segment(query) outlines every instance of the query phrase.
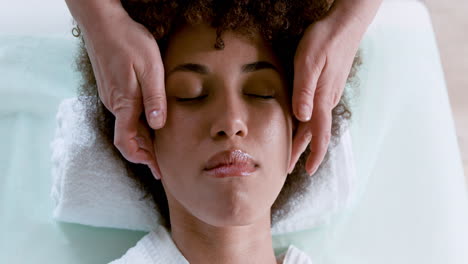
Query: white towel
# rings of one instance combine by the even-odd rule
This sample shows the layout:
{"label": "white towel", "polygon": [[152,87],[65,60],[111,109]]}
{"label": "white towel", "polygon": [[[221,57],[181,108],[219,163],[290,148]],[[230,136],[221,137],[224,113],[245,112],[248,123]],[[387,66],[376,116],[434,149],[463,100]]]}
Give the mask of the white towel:
{"label": "white towel", "polygon": [[[160,222],[161,216],[153,210],[153,201],[149,199],[139,199],[144,195],[128,176],[122,161],[112,155],[111,150],[105,148],[104,140],[95,130],[84,122],[83,106],[77,98],[66,99],[60,104],[56,118],[57,124],[54,138],[51,143],[52,157],[52,173],[53,177],[51,195],[55,203],[53,218],[62,221],[100,227],[107,227],[145,231],[152,231]],[[334,214],[347,207],[352,203],[354,184],[356,175],[349,130],[345,130],[339,143],[332,151],[329,163],[330,167],[315,174],[304,198],[294,205],[292,214],[277,222],[272,229],[272,234],[279,234],[298,231],[315,227],[329,222]]]}

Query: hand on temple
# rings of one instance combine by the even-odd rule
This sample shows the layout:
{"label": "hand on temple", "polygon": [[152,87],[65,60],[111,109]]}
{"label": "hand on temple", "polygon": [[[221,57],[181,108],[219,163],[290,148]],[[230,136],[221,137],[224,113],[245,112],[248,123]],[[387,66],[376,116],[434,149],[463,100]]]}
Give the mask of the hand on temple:
{"label": "hand on temple", "polygon": [[[116,116],[114,144],[126,159],[134,163],[148,164],[156,178],[161,176],[151,142],[150,131],[145,120],[139,120],[144,110],[150,128],[158,129],[164,126],[166,117],[166,99],[164,81],[164,70],[158,45],[151,33],[142,25],[132,20],[125,11],[119,2],[83,0],[79,2],[74,0],[66,0],[72,14],[82,25],[86,46],[96,78],[100,98],[108,110]],[[334,6],[326,17],[308,27],[297,49],[294,64],[295,72],[293,94],[293,112],[300,121],[293,142],[291,161],[288,172],[291,172],[300,156],[310,142],[311,154],[307,160],[306,167],[309,174],[314,174],[326,154],[331,135],[332,110],[339,102],[356,53],[361,39],[382,0],[336,0]],[[364,13],[364,19],[355,16],[359,12]],[[94,17],[90,11],[95,11]]]}
{"label": "hand on temple", "polygon": [[[120,4],[112,6],[109,2],[105,6],[100,8],[101,12],[106,12],[93,17],[94,21],[88,21],[80,26],[96,79],[100,99],[108,110],[112,112],[115,117],[114,144],[126,159],[134,163],[139,163],[148,165],[155,176],[159,178],[161,174],[157,164],[148,123],[154,130],[163,127],[166,119],[166,101],[163,65],[158,45],[151,33],[142,25],[131,19]],[[140,119],[144,110],[147,120]],[[71,10],[72,4],[68,4]]]}
{"label": "hand on temple", "polygon": [[[332,116],[332,110],[339,102],[363,34],[373,18],[382,0],[356,0],[350,1],[345,5],[344,0],[339,4],[335,3],[327,16],[307,28],[299,44],[295,54],[294,67],[295,71],[293,93],[293,112],[300,122],[293,141],[291,161],[288,172],[291,173],[300,156],[309,144],[311,151],[306,163],[306,170],[310,175],[314,174],[326,155],[331,136]],[[358,11],[364,12],[363,16],[357,16]]]}

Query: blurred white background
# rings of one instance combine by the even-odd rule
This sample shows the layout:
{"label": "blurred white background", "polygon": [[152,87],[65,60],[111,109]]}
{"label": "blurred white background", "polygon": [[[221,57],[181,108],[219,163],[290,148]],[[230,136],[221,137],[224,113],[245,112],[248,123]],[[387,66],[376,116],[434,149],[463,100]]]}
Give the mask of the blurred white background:
{"label": "blurred white background", "polygon": [[457,132],[457,136],[462,156],[465,173],[465,177],[468,183],[468,0],[425,0],[431,16],[440,52],[450,100],[454,117]]}

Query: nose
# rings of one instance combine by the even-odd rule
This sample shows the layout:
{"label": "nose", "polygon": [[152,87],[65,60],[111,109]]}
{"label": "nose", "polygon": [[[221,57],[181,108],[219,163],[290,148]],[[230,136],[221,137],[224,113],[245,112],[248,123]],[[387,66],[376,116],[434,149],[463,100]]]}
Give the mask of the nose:
{"label": "nose", "polygon": [[211,127],[210,134],[213,139],[226,137],[228,138],[232,138],[235,136],[246,137],[248,133],[247,120],[248,115],[245,108],[240,101],[228,96],[218,104],[214,111],[214,115],[215,117]]}

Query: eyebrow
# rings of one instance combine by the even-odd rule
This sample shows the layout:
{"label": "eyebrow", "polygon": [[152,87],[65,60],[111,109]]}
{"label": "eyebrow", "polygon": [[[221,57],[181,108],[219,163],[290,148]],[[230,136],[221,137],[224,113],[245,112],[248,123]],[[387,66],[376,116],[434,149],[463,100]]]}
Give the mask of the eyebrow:
{"label": "eyebrow", "polygon": [[[179,71],[184,72],[192,72],[197,73],[202,75],[206,75],[210,73],[210,71],[207,66],[199,64],[191,63],[184,63],[186,64],[181,64],[177,66],[169,72],[166,74],[166,78],[168,77],[175,72]],[[247,64],[246,64],[241,67],[241,72],[244,73],[248,73],[264,69],[271,69],[277,71],[279,74],[279,71],[274,65],[269,62],[265,61],[259,61]]]}

